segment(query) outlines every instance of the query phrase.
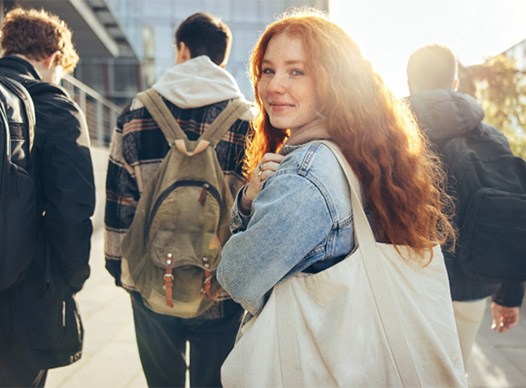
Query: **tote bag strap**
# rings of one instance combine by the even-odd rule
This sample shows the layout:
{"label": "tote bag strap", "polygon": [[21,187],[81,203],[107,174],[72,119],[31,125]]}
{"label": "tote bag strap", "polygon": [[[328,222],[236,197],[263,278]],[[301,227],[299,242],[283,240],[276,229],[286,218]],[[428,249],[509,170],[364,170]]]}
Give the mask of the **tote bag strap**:
{"label": "tote bag strap", "polygon": [[357,191],[360,187],[358,180],[340,149],[335,143],[328,141],[322,141],[334,154],[345,174],[349,184],[356,239],[362,253],[362,260],[372,292],[383,329],[395,364],[403,386],[408,387],[421,386],[420,380],[406,341],[401,325],[405,318],[401,313],[390,289],[384,266],[380,258],[382,257],[378,247],[371,227],[364,212],[361,202],[361,198]]}

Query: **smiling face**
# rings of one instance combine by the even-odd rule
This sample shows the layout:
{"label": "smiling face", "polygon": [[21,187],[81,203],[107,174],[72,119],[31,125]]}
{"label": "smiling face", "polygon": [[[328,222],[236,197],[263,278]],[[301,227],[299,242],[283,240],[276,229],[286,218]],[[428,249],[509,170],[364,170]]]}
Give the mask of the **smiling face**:
{"label": "smiling face", "polygon": [[268,115],[272,126],[279,129],[291,129],[291,137],[298,133],[324,126],[317,112],[319,105],[315,87],[314,76],[307,68],[306,55],[301,38],[297,35],[288,33],[284,31],[272,37],[267,46],[261,65],[261,77],[258,84],[258,93],[263,103],[264,108]]}

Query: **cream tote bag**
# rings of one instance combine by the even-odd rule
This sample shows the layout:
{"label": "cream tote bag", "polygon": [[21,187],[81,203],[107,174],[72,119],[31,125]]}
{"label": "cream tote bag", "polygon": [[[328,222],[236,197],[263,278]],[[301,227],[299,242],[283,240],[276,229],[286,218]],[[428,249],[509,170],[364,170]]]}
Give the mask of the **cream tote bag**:
{"label": "cream tote bag", "polygon": [[342,261],[326,270],[316,274],[299,274],[284,280],[275,286],[263,310],[240,330],[240,338],[222,366],[221,372],[223,387],[375,387],[394,386],[417,387],[466,387],[465,374],[454,320],[447,275],[441,250],[437,245],[433,250],[433,261],[423,268],[407,260],[412,251],[399,247],[401,256],[392,245],[377,243],[359,200],[357,179],[336,145],[323,141],[336,154],[350,184],[357,248]]}

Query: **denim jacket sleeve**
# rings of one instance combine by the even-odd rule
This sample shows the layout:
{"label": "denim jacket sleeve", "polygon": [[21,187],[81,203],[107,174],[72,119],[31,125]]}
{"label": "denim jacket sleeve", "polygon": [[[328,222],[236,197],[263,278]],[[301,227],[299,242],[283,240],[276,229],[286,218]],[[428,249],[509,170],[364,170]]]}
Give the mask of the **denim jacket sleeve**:
{"label": "denim jacket sleeve", "polygon": [[234,205],[231,210],[231,215],[230,230],[232,234],[245,230],[252,215],[252,208],[250,214],[246,215],[241,212],[239,208],[241,201],[242,194],[245,186],[243,186],[237,193],[234,201]]}
{"label": "denim jacket sleeve", "polygon": [[317,186],[306,176],[302,176],[291,170],[277,173],[268,180],[264,188],[256,198],[253,204],[253,211],[246,228],[233,235],[225,245],[222,252],[222,259],[218,268],[217,277],[220,283],[233,299],[242,305],[246,310],[255,315],[263,308],[266,293],[288,274],[300,271],[312,263],[304,259],[316,248],[324,243],[332,227],[331,216],[324,197]]}

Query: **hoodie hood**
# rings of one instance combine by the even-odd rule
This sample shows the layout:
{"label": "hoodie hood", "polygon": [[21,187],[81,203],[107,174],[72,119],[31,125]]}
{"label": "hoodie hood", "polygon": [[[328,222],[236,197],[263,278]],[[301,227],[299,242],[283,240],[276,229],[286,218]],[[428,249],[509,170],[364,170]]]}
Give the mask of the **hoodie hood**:
{"label": "hoodie hood", "polygon": [[450,90],[444,89],[438,89],[418,93],[411,95],[408,99],[411,105],[412,110],[416,117],[420,125],[430,139],[434,141],[442,141],[454,137],[463,135],[475,129],[482,121],[484,117],[484,112],[477,102],[471,96]]}
{"label": "hoodie hood", "polygon": [[191,109],[213,104],[222,101],[238,98],[244,98],[234,78],[227,71],[213,63],[207,56],[199,56],[172,67],[151,87],[169,101],[181,109]]}

